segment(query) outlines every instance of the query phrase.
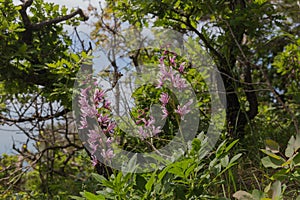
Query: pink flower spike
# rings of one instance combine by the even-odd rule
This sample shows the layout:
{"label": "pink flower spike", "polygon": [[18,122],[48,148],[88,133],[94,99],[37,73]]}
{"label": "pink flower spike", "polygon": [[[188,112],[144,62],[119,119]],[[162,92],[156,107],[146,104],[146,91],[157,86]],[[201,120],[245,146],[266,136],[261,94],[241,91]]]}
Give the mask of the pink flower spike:
{"label": "pink flower spike", "polygon": [[176,88],[180,89],[180,90],[185,88],[189,85],[187,85],[185,79],[182,79],[178,73],[172,80],[173,86]]}
{"label": "pink flower spike", "polygon": [[78,103],[79,101],[79,105],[82,107],[88,107],[88,102],[86,98],[87,97],[80,97]]}
{"label": "pink flower spike", "polygon": [[103,101],[104,99],[105,92],[102,90],[96,89],[94,95],[94,101],[96,104]]}
{"label": "pink flower spike", "polygon": [[156,89],[158,89],[162,87],[163,85],[164,84],[162,79],[160,79],[159,78],[158,83],[156,87]]}
{"label": "pink flower spike", "polygon": [[92,157],[92,161],[91,161],[93,166],[96,166],[98,164],[98,160],[97,160],[96,156],[93,155]]}
{"label": "pink flower spike", "polygon": [[101,126],[102,125],[105,124],[109,122],[109,120],[108,116],[104,116],[101,114],[98,118],[98,120],[97,120]]}
{"label": "pink flower spike", "polygon": [[148,135],[145,130],[144,130],[142,126],[139,126],[139,133],[142,137],[141,136],[141,140],[143,140],[148,137]]}
{"label": "pink flower spike", "polygon": [[164,65],[164,61],[165,57],[163,56],[161,57],[160,57],[159,61],[161,65]]}
{"label": "pink flower spike", "polygon": [[103,130],[104,132],[109,134],[114,132],[114,127],[115,129],[116,125],[114,122],[110,122],[107,126],[106,129]]}
{"label": "pink flower spike", "polygon": [[90,146],[92,149],[91,153],[92,155],[95,154],[96,150],[97,152],[98,144],[96,144],[92,143],[91,145],[90,143]]}
{"label": "pink flower spike", "polygon": [[171,58],[170,59],[171,64],[175,66],[176,65],[175,61],[176,57],[176,55],[175,55]]}
{"label": "pink flower spike", "polygon": [[80,94],[81,96],[86,98],[87,97],[87,93],[90,89],[90,87],[86,87],[88,88],[82,89],[81,90]]}
{"label": "pink flower spike", "polygon": [[192,103],[193,102],[191,99],[190,101],[185,104],[185,105],[181,107],[182,106],[178,105],[176,111],[175,109],[175,113],[178,113],[181,117],[182,121],[183,120],[185,115],[189,113],[191,111],[189,107]]}
{"label": "pink flower spike", "polygon": [[159,125],[158,127],[152,126],[152,135],[155,136],[159,133],[161,132],[161,128]]}
{"label": "pink flower spike", "polygon": [[93,130],[89,130],[89,135],[88,133],[89,140],[94,141],[96,142],[100,136],[98,132],[97,134],[97,131]]}
{"label": "pink flower spike", "polygon": [[148,122],[147,120],[146,126],[149,126],[155,123],[155,120],[153,116],[150,116]]}
{"label": "pink flower spike", "polygon": [[110,110],[110,108],[111,102],[110,102],[107,100],[105,100],[104,105],[103,107],[109,110]]}
{"label": "pink flower spike", "polygon": [[160,99],[159,99],[163,105],[166,105],[169,101],[170,98],[168,94],[163,92],[160,96]]}
{"label": "pink flower spike", "polygon": [[92,118],[96,116],[97,116],[98,112],[96,108],[94,107],[89,107],[91,108],[87,109],[87,113],[86,111],[87,116],[91,117]]}
{"label": "pink flower spike", "polygon": [[185,64],[187,63],[184,62],[180,64],[179,69],[178,69],[180,73],[183,73],[185,68]]}
{"label": "pink flower spike", "polygon": [[106,144],[110,146],[114,140],[114,138],[111,137],[107,138],[106,143]]}
{"label": "pink flower spike", "polygon": [[168,117],[168,113],[169,114],[166,108],[167,107],[162,106],[162,110],[163,114],[162,116],[162,120]]}
{"label": "pink flower spike", "polygon": [[102,149],[101,156],[106,160],[111,161],[109,160],[115,156],[112,150],[113,149],[108,149],[106,152],[105,149]]}
{"label": "pink flower spike", "polygon": [[82,125],[77,129],[84,129],[88,127],[87,124],[88,126],[87,122],[86,117],[83,117],[82,115],[80,123]]}

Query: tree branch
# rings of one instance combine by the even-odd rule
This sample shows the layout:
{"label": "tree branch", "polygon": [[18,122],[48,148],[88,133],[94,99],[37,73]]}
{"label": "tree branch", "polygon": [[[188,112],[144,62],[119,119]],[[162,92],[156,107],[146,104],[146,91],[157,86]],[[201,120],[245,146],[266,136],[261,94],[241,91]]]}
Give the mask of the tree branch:
{"label": "tree branch", "polygon": [[67,15],[62,16],[52,19],[47,20],[39,23],[33,24],[31,25],[31,29],[34,30],[39,30],[44,27],[50,25],[60,23],[60,22],[68,20],[74,17],[79,14],[83,19],[85,21],[89,19],[89,17],[84,14],[82,10],[83,9],[78,8],[77,10]]}
{"label": "tree branch", "polygon": [[35,24],[31,23],[30,19],[27,13],[27,8],[31,6],[33,2],[33,0],[24,0],[22,5],[21,3],[21,7],[22,7],[19,11],[20,14],[26,30],[24,31],[22,40],[27,44],[31,44],[32,42],[32,32],[35,31],[41,30],[43,27],[54,24],[60,23],[60,22],[68,20],[76,16],[76,15],[80,15],[83,19],[84,21],[88,20],[88,16],[86,16],[82,10],[82,9],[79,8],[75,11],[67,15],[56,17],[58,18],[50,19],[46,20]]}
{"label": "tree branch", "polygon": [[23,1],[23,4],[21,5],[22,7],[19,12],[20,12],[23,22],[26,28],[27,27],[31,25],[31,23],[26,11],[29,6],[30,8],[31,4],[32,6],[33,0],[27,0]]}
{"label": "tree branch", "polygon": [[0,115],[0,122],[9,122],[14,123],[31,122],[36,120],[39,121],[43,121],[55,118],[60,117],[64,115],[69,112],[71,111],[69,109],[65,109],[61,111],[54,114],[55,115],[39,116],[35,116],[24,118],[14,119],[6,117],[2,115]]}

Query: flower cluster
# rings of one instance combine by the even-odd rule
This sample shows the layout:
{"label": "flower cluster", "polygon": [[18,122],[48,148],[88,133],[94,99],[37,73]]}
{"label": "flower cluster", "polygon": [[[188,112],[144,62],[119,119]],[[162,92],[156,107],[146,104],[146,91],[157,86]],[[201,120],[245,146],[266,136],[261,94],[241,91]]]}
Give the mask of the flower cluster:
{"label": "flower cluster", "polygon": [[178,113],[183,121],[185,115],[189,113],[191,111],[190,109],[190,105],[194,102],[191,100],[189,101],[184,105],[182,106],[178,105],[177,108],[176,110],[175,108],[175,113]]}
{"label": "flower cluster", "polygon": [[164,60],[165,62],[166,57],[164,56],[162,56],[159,61],[160,61],[160,71],[161,75],[159,79],[158,78],[158,83],[157,88],[161,88],[165,83],[167,81],[171,82],[171,83],[173,87],[178,89],[181,90],[185,89],[188,86],[185,80],[181,76],[182,73],[183,75],[185,68],[185,62],[181,63],[178,69],[179,73],[175,70],[172,69],[176,67],[175,58],[176,60],[176,56],[174,56],[171,58],[170,59],[170,65],[166,66]]}
{"label": "flower cluster", "polygon": [[140,119],[143,121],[144,125],[145,126],[139,126],[139,135],[140,135],[142,140],[147,139],[145,138],[157,136],[157,134],[161,132],[161,128],[160,126],[156,127],[155,124],[155,120],[153,116],[150,116],[148,120],[147,120],[144,118]]}
{"label": "flower cluster", "polygon": [[[158,83],[157,88],[162,88],[166,82],[170,82],[172,87],[181,91],[187,88],[188,85],[186,81],[182,76],[184,73],[186,63],[184,62],[181,63],[176,72],[176,70],[173,69],[176,68],[176,55],[174,54],[173,56],[169,58],[169,62],[170,64],[166,66],[165,61],[167,57],[166,56],[162,56],[159,60],[160,64],[160,76],[158,80]],[[161,105],[162,113],[162,119],[166,119],[169,114],[169,113],[166,107],[170,99],[170,97],[168,93],[163,92],[160,97],[159,101],[163,104]],[[184,116],[190,112],[190,105],[193,103],[191,99],[189,102],[182,106],[180,105],[177,106],[177,109],[174,110],[175,113],[179,114],[182,120],[184,119]],[[166,50],[163,55],[167,54]]]}
{"label": "flower cluster", "polygon": [[155,120],[153,116],[146,117],[147,114],[146,113],[143,109],[140,114],[139,116],[138,114],[138,119],[136,122],[137,126],[138,125],[144,124],[143,125],[138,127],[138,133],[142,140],[143,140],[149,137],[153,137],[159,135],[157,134],[161,132],[161,128],[160,126],[156,127],[155,124]]}
{"label": "flower cluster", "polygon": [[[81,89],[79,98],[80,114],[80,125],[79,129],[83,131],[86,135],[88,137],[87,142],[91,150],[92,164],[97,166],[98,160],[96,156],[100,154],[104,161],[109,163],[115,155],[112,146],[115,141],[115,136],[116,122],[112,119],[111,108],[111,102],[106,97],[105,91],[97,88],[97,83],[94,83],[97,89],[93,90],[92,86]],[[159,76],[157,88],[161,88],[164,86],[169,86],[173,89],[183,92],[189,86],[183,76],[185,69],[186,63],[182,62],[178,67],[176,60],[176,54],[174,54],[170,57],[167,56],[166,50],[164,54],[160,59],[160,76]],[[138,126],[137,134],[140,136],[141,140],[143,140],[157,136],[162,130],[161,126],[156,126],[154,117],[150,115],[148,110],[143,109],[136,122]],[[191,111],[192,99],[183,105],[173,105],[170,101],[171,98],[169,93],[164,91],[160,95],[159,101],[161,102],[162,115],[162,119],[165,119],[169,116],[170,112],[178,114],[183,121],[185,115]],[[88,122],[94,119],[97,119],[97,123],[100,127],[100,131],[94,129],[94,127],[90,128]],[[93,94],[90,99],[91,92]]]}
{"label": "flower cluster", "polygon": [[163,116],[162,114],[162,119],[163,119],[167,118],[168,114],[169,114],[167,109],[166,106],[168,103],[170,98],[168,94],[163,92],[160,97],[160,99],[159,99],[162,104],[161,109],[162,107]]}
{"label": "flower cluster", "polygon": [[[81,126],[78,128],[87,132],[88,140],[87,139],[88,144],[91,149],[91,154],[93,159],[92,162],[95,166],[98,162],[96,157],[96,153],[98,149],[102,149],[100,153],[104,160],[108,162],[115,156],[111,147],[111,145],[114,140],[114,130],[117,124],[111,119],[110,112],[111,109],[110,106],[111,103],[105,98],[105,92],[102,90],[96,89],[93,96],[92,102],[89,102],[89,94],[92,90],[90,86],[86,88],[81,90],[79,100],[80,109],[81,115],[80,122]],[[93,118],[93,119],[97,118],[98,123],[101,128],[101,132],[94,130],[90,130],[87,122],[89,118]]]}

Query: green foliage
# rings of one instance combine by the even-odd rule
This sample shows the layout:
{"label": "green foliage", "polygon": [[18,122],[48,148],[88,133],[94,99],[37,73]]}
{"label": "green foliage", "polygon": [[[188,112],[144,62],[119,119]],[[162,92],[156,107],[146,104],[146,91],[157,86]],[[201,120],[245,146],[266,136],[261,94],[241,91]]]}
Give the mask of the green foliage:
{"label": "green foliage", "polygon": [[[227,173],[235,165],[242,154],[238,154],[230,158],[229,153],[232,148],[238,141],[234,141],[230,143],[227,141],[222,142],[215,151],[207,156],[206,147],[209,144],[207,139],[202,132],[198,137],[194,139],[189,148],[189,153],[173,163],[166,165],[163,169],[148,173],[139,174],[131,173],[124,174],[121,172],[116,172],[108,179],[107,179],[100,175],[94,173],[94,178],[98,181],[100,189],[96,193],[96,195],[86,192],[81,192],[83,199],[129,199],[221,199],[222,194],[221,185],[226,184],[222,180],[222,176]],[[71,197],[74,199],[82,199],[78,197]]]}
{"label": "green foliage", "polygon": [[263,191],[253,190],[251,194],[247,192],[241,190],[236,192],[233,196],[237,199],[252,199],[250,200],[276,199],[280,200],[287,196],[292,199],[300,199],[300,192],[299,188],[300,184],[300,158],[299,154],[300,144],[300,134],[291,137],[284,152],[284,153],[280,151],[280,147],[278,143],[270,139],[265,141],[266,145],[266,149],[261,149],[262,152],[267,155],[260,160],[265,168],[271,168],[276,170],[271,176],[265,175],[271,182],[267,185]]}
{"label": "green foliage", "polygon": [[[82,189],[86,189],[94,191],[95,187],[95,182],[90,175],[93,170],[86,152],[82,151],[83,152],[77,152],[69,165],[65,166],[64,161],[64,154],[57,152],[59,159],[55,159],[55,165],[53,170],[61,173],[52,174],[51,178],[47,171],[48,169],[47,163],[43,163],[34,167],[36,169],[27,169],[23,172],[18,160],[20,156],[13,156],[3,155],[0,159],[0,179],[8,179],[12,174],[13,176],[9,181],[1,182],[0,187],[0,199],[33,199],[39,200],[42,199],[69,199],[69,195],[78,194]],[[14,183],[13,187],[10,186]]]}
{"label": "green foliage", "polygon": [[[11,98],[15,94],[31,92],[36,91],[40,92],[45,96],[49,97],[49,101],[56,100],[64,100],[65,107],[70,107],[70,91],[73,85],[76,72],[78,71],[80,59],[82,55],[69,52],[69,47],[72,42],[66,31],[63,30],[63,24],[67,23],[74,26],[78,23],[78,19],[73,19],[60,23],[33,29],[31,30],[26,24],[21,16],[21,12],[22,6],[17,6],[10,0],[3,0],[0,4],[0,23],[0,68],[1,72],[0,77],[0,83],[3,95],[1,99],[1,103],[5,102],[5,98]],[[56,18],[67,13],[66,7],[60,7],[52,3],[47,3],[40,0],[35,0],[30,8],[29,20],[32,24],[36,24],[44,22],[50,19]]]}
{"label": "green foliage", "polygon": [[[14,179],[10,180],[16,187],[9,189],[5,181],[0,183],[0,190],[7,192],[0,195],[0,199],[67,199],[69,194],[74,199],[227,199],[233,197],[239,199],[299,199],[300,178],[299,131],[300,79],[299,44],[299,8],[298,1],[288,0],[276,1],[256,0],[252,1],[234,0],[168,0],[156,1],[134,0],[107,0],[104,17],[106,24],[99,17],[92,35],[98,45],[111,46],[110,24],[117,16],[116,31],[123,29],[119,18],[131,26],[146,27],[154,26],[169,28],[179,31],[204,46],[216,63],[225,83],[229,104],[233,98],[231,94],[236,94],[239,107],[229,107],[227,115],[232,109],[238,117],[251,110],[249,94],[258,98],[258,115],[253,119],[245,117],[246,126],[245,135],[239,142],[227,140],[221,143],[212,153],[206,154],[205,147],[208,142],[202,132],[191,144],[189,151],[176,162],[167,164],[165,168],[149,173],[142,174],[115,172],[109,179],[97,174],[92,175],[99,185],[89,178],[92,171],[87,156],[76,155],[74,163],[79,164],[81,168],[72,165],[64,166],[65,155],[59,152],[54,153],[63,160],[56,161],[54,165],[55,171],[65,167],[64,173],[70,175],[66,178],[55,175],[45,184],[40,179],[48,169],[48,163],[39,164],[37,168],[23,173],[18,164],[18,157],[3,155],[0,161],[0,179],[4,180],[10,174],[15,174]],[[0,0],[0,111],[6,111],[6,99],[15,97],[20,99],[21,103],[29,99],[22,99],[22,93],[41,93],[50,102],[61,101],[66,108],[70,108],[71,96],[75,76],[83,59],[91,58],[84,53],[70,53],[69,48],[71,40],[63,28],[63,23],[54,24],[32,32],[30,42],[26,41],[26,28],[20,14],[21,6],[14,5],[11,0]],[[199,108],[206,114],[200,116],[199,132],[207,130],[210,114],[210,99],[203,78],[193,69],[189,69],[185,75],[196,92]],[[69,13],[66,7],[35,0],[30,9],[29,17],[33,24]],[[132,118],[138,118],[139,111],[157,104],[160,93],[156,92],[154,86],[145,84],[133,93],[137,106],[132,111]],[[175,114],[168,118],[162,138],[167,142],[157,141],[156,147],[164,146],[178,128]],[[143,142],[133,138],[126,138],[127,150],[141,152],[149,150]],[[138,60],[145,65],[156,62],[160,54],[153,49],[150,56],[142,52]],[[78,25],[78,20],[74,18],[64,23],[74,26]],[[237,117],[228,126],[236,126],[242,121]],[[252,81],[246,80],[247,70],[249,66]],[[136,53],[130,49],[130,55]],[[233,136],[224,134],[224,138]],[[105,27],[106,33],[101,32]],[[198,53],[199,49],[192,49]],[[245,152],[241,159],[241,152]]]}

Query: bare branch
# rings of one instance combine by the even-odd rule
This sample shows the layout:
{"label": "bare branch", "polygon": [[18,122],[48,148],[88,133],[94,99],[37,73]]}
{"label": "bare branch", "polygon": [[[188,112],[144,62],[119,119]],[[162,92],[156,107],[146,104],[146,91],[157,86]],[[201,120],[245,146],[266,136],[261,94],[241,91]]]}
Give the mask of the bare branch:
{"label": "bare branch", "polygon": [[60,117],[64,115],[70,111],[69,109],[65,109],[52,115],[40,116],[35,116],[23,118],[15,119],[9,118],[3,115],[0,115],[0,123],[4,122],[19,123],[26,122],[39,121],[43,121],[51,119]]}

